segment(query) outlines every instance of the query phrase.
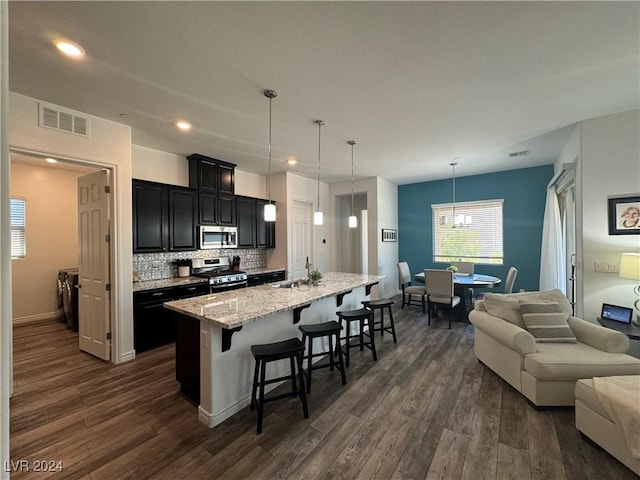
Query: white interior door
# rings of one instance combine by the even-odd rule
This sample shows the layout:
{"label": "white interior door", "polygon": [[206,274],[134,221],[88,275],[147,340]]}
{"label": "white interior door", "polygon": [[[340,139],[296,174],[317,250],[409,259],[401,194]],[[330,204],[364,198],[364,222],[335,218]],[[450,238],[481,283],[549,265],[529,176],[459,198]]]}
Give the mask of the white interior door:
{"label": "white interior door", "polygon": [[307,257],[311,263],[311,210],[312,206],[310,203],[294,200],[293,204],[292,247],[292,273],[293,279],[303,278],[307,277],[306,263]]}
{"label": "white interior door", "polygon": [[79,314],[79,345],[82,350],[104,360],[110,360],[110,310],[109,279],[109,213],[108,188],[108,171],[102,170],[78,178],[78,190],[79,264],[78,306]]}

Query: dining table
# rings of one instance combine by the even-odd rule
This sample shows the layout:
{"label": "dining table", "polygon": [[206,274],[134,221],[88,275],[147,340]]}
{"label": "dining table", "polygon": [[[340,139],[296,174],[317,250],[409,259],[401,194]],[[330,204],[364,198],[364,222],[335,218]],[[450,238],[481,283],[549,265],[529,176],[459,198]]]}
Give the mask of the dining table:
{"label": "dining table", "polygon": [[[460,297],[460,307],[454,310],[453,316],[454,320],[459,321],[468,322],[468,314],[473,306],[472,298],[473,288],[493,288],[501,284],[502,280],[497,277],[478,273],[468,274],[455,273],[453,276],[454,286],[454,294]],[[414,275],[414,279],[419,283],[424,283],[425,279],[424,272],[420,272]]]}

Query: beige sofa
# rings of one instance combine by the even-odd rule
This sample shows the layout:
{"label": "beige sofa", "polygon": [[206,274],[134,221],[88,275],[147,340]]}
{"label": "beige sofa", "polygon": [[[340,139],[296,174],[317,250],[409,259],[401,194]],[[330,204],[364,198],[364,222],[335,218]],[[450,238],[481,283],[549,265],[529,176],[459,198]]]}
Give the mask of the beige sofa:
{"label": "beige sofa", "polygon": [[[629,375],[640,375],[640,360],[624,353],[628,350],[630,340],[623,334],[569,315],[572,308],[565,296],[558,290],[543,292],[530,292],[515,294],[486,294],[484,299],[476,302],[468,317],[475,328],[474,351],[477,358],[520,392],[535,406],[575,406],[575,384],[578,379],[600,376]],[[520,301],[555,301],[569,317],[566,321],[577,339],[577,343],[537,343],[534,337],[525,327],[520,310]]]}
{"label": "beige sofa", "polygon": [[636,401],[640,394],[640,384],[636,378],[635,387],[631,392],[635,398],[631,404],[635,403],[636,422],[630,422],[624,427],[634,429],[629,435],[636,435],[634,444],[632,447],[636,453],[635,457],[625,437],[625,431],[615,419],[616,416],[610,407],[603,405],[594,387],[594,379],[582,379],[577,381],[575,391],[575,420],[577,429],[637,474],[640,475],[640,461],[638,457],[638,437],[640,433],[636,430],[640,406]]}

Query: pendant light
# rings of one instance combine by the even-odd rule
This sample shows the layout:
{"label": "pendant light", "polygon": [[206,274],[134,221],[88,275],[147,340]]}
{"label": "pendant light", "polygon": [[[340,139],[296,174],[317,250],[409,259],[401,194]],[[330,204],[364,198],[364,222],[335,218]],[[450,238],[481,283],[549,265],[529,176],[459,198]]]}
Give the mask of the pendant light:
{"label": "pendant light", "polygon": [[354,147],[357,143],[356,140],[350,140],[346,142],[351,146],[351,214],[348,219],[348,224],[349,228],[357,228],[358,223],[357,218],[354,214]]}
{"label": "pendant light", "polygon": [[275,222],[276,218],[276,209],[275,204],[272,203],[271,194],[271,183],[272,151],[272,100],[277,97],[277,92],[273,90],[265,90],[264,94],[269,100],[269,135],[268,142],[269,164],[268,189],[268,203],[264,205],[264,209],[263,214],[265,222]]}
{"label": "pendant light", "polygon": [[317,120],[313,122],[318,125],[318,160],[317,183],[317,209],[314,213],[314,225],[323,225],[323,213],[320,208],[320,169],[321,147],[321,127],[325,125],[325,122],[322,120]]}
{"label": "pendant light", "polygon": [[470,227],[472,223],[472,217],[469,215],[464,215],[464,214],[456,216],[456,209],[455,211],[456,203],[456,197],[455,174],[455,166],[459,163],[455,162],[458,158],[454,158],[454,161],[449,164],[452,166],[452,179],[453,201],[453,206],[452,211],[453,215],[453,228],[460,227]]}

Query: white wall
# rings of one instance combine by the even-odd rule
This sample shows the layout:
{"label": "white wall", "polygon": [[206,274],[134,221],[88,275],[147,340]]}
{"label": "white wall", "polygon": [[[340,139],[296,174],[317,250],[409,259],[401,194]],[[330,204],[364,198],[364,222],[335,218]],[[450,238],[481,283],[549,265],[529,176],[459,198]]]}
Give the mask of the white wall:
{"label": "white wall", "polygon": [[14,323],[51,318],[60,313],[57,307],[57,292],[56,281],[58,270],[65,268],[78,268],[77,177],[84,173],[14,162],[11,167],[11,196],[26,199],[26,238],[27,254],[25,258],[12,260],[12,295]]}
{"label": "white wall", "polygon": [[132,265],[132,244],[131,161],[131,127],[88,115],[91,123],[91,137],[87,138],[44,128],[38,127],[38,100],[11,92],[10,97],[9,126],[9,146],[14,150],[32,153],[47,154],[51,156],[74,160],[83,160],[94,164],[112,167],[114,171],[113,185],[115,194],[112,216],[115,227],[115,238],[112,244],[112,277],[116,287],[112,292],[114,362],[119,363],[133,358]]}
{"label": "white wall", "polygon": [[594,271],[594,261],[620,264],[620,253],[625,252],[640,252],[640,235],[608,235],[607,197],[626,194],[640,195],[640,109],[597,118],[581,122],[581,159],[578,183],[580,187],[579,197],[582,239],[583,285],[583,317],[592,321],[599,313],[603,302],[631,307],[635,298],[632,288],[637,282],[619,278],[618,273],[599,273]]}
{"label": "white wall", "polygon": [[132,177],[137,179],[188,187],[189,186],[188,169],[188,161],[185,157],[136,145],[132,145]]}

